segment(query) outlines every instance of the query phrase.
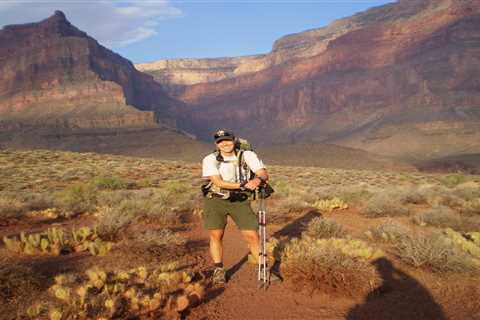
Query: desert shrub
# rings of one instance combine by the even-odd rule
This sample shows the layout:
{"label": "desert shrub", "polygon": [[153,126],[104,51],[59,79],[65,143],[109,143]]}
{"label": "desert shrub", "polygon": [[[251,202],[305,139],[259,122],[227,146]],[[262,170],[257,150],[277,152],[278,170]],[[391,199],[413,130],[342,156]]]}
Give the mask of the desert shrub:
{"label": "desert shrub", "polygon": [[54,207],[54,197],[49,193],[37,193],[29,192],[27,193],[19,194],[18,197],[25,205],[29,210],[42,210]]}
{"label": "desert shrub", "polygon": [[129,187],[132,183],[130,181],[130,183],[126,181],[125,180],[115,176],[98,176],[94,178],[93,178],[91,182],[97,189],[104,190],[114,190],[125,189]]}
{"label": "desert shrub", "polygon": [[436,233],[430,234],[416,234],[412,233],[409,236],[400,238],[394,244],[398,252],[400,258],[405,262],[415,267],[427,268],[435,272],[480,272],[480,262],[454,244],[448,238],[441,234]]}
{"label": "desert shrub", "polygon": [[422,226],[428,225],[440,228],[451,228],[458,231],[471,231],[480,230],[480,217],[468,217],[460,215],[456,213],[448,207],[437,207],[425,212],[421,213],[417,215],[413,218],[414,222]]}
{"label": "desert shrub", "polygon": [[97,232],[102,239],[110,240],[114,240],[118,238],[119,233],[129,225],[135,218],[135,212],[123,212],[114,207],[105,206],[100,208],[97,213],[98,217],[98,223],[96,227]]}
{"label": "desert shrub", "polygon": [[348,234],[345,229],[334,221],[325,219],[320,217],[313,218],[308,224],[307,229],[304,233],[305,235],[310,237],[314,239],[333,238],[342,238],[347,237]]}
{"label": "desert shrub", "polygon": [[30,292],[39,290],[44,279],[36,273],[29,267],[16,263],[15,263],[4,260],[0,262],[0,300],[7,302],[11,301]]}
{"label": "desert shrub", "polygon": [[407,236],[411,233],[411,230],[406,226],[392,219],[388,219],[388,220],[378,226],[373,228],[369,230],[365,233],[370,240],[390,243]]}
{"label": "desert shrub", "polygon": [[339,196],[342,199],[347,203],[354,205],[358,205],[362,204],[367,201],[369,200],[372,195],[372,193],[364,188],[352,188],[351,190],[349,189],[345,189],[340,191]]}
{"label": "desert shrub", "polygon": [[294,197],[292,198],[288,198],[280,199],[280,200],[271,206],[273,207],[272,214],[274,212],[281,216],[282,215],[289,213],[294,213],[303,211],[303,210],[311,208],[311,205],[304,201],[304,200]]}
{"label": "desert shrub", "polygon": [[362,242],[356,242],[354,246],[347,240],[338,242],[345,239],[315,240],[307,238],[299,239],[294,239],[286,245],[281,258],[281,270],[286,279],[298,287],[308,287],[313,291],[339,292],[349,295],[354,295],[360,293],[366,293],[371,291],[380,284],[381,280],[375,269],[371,264],[370,261],[376,258],[375,251]]}
{"label": "desert shrub", "polygon": [[398,195],[387,192],[382,193],[378,193],[374,195],[367,201],[365,205],[361,210],[362,214],[368,217],[374,217],[397,216],[404,216],[409,214],[409,210],[402,204],[398,196]]}
{"label": "desert shrub", "polygon": [[7,219],[16,218],[20,217],[23,213],[25,213],[27,209],[24,203],[12,197],[0,196],[0,219]]}
{"label": "desert shrub", "polygon": [[28,316],[33,319],[43,318],[48,315],[50,319],[64,320],[69,319],[137,319],[146,317],[158,319],[171,318],[179,318],[179,314],[187,309],[200,303],[204,296],[205,286],[202,280],[194,280],[195,274],[187,272],[173,271],[177,264],[169,264],[153,270],[141,267],[130,270],[106,271],[99,268],[91,268],[81,275],[60,275],[55,278],[55,283],[49,290],[51,297],[48,303],[41,303],[33,304],[27,311]]}
{"label": "desert shrub", "polygon": [[399,199],[401,203],[406,204],[424,204],[428,203],[427,196],[423,193],[417,188],[410,188],[408,189],[404,189],[399,195]]}
{"label": "desert shrub", "polygon": [[57,206],[63,210],[75,214],[94,211],[97,203],[97,194],[98,190],[91,184],[77,184],[67,188],[63,191],[57,194]]}
{"label": "desert shrub", "polygon": [[480,198],[476,199],[474,199],[467,201],[464,202],[459,210],[462,214],[471,215],[480,215]]}
{"label": "desert shrub", "polygon": [[439,180],[441,184],[449,188],[452,188],[467,181],[468,181],[468,177],[464,174],[460,172],[455,173],[449,174],[440,178]]}
{"label": "desert shrub", "polygon": [[122,201],[127,199],[131,199],[134,195],[136,191],[120,190],[107,190],[97,194],[97,205],[101,207],[104,206],[108,206],[112,207],[117,205]]}
{"label": "desert shrub", "polygon": [[480,198],[480,186],[478,183],[471,181],[457,185],[453,190],[450,190],[452,194],[466,201],[471,201]]}
{"label": "desert shrub", "polygon": [[186,239],[179,235],[179,234],[172,231],[168,229],[163,229],[159,230],[149,230],[135,237],[138,240],[144,242],[151,245],[162,246],[176,246],[185,244]]}

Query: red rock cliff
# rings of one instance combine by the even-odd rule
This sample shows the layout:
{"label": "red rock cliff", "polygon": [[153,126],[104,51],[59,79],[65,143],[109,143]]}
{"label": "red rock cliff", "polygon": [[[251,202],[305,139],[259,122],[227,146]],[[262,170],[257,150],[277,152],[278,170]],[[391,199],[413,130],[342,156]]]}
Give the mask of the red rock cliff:
{"label": "red rock cliff", "polygon": [[[406,0],[367,11],[327,27],[332,32],[308,31],[306,36],[299,34],[285,38],[277,43],[272,54],[282,53],[282,63],[275,64],[256,72],[243,74],[218,81],[190,85],[177,92],[179,98],[190,105],[176,114],[178,124],[183,128],[205,137],[218,127],[228,127],[258,143],[316,141],[335,143],[385,154],[428,158],[464,152],[471,153],[480,152],[480,26],[480,0]],[[327,33],[329,38],[313,56],[299,56],[302,46],[307,51],[317,47]],[[343,28],[335,32],[337,25]]]}
{"label": "red rock cliff", "polygon": [[96,127],[158,127],[157,120],[169,122],[167,109],[176,103],[163,92],[160,85],[149,75],[137,71],[131,62],[102,46],[92,38],[69,23],[62,12],[58,11],[48,19],[36,23],[6,26],[0,32],[0,125],[4,130],[22,125],[30,125],[43,126],[48,125],[83,128]]}

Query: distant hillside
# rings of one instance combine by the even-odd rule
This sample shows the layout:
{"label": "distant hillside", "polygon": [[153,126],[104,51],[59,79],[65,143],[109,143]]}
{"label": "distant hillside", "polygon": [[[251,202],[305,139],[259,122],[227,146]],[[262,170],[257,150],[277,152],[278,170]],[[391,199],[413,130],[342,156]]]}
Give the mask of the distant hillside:
{"label": "distant hillside", "polygon": [[390,158],[384,157],[361,150],[326,144],[297,144],[293,145],[281,145],[266,147],[258,147],[258,154],[264,159],[267,164],[294,166],[313,166],[327,168],[354,169],[388,170],[395,171],[415,171],[417,170],[413,165]]}

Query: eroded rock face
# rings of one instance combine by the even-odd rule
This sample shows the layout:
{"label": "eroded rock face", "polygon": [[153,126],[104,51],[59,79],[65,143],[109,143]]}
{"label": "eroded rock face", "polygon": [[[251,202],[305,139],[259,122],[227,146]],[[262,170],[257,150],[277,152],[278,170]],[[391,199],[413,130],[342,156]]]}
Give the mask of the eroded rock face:
{"label": "eroded rock face", "polygon": [[268,144],[281,142],[312,141],[330,142],[384,154],[428,158],[463,152],[480,152],[480,40],[480,2],[473,0],[460,1],[448,0],[404,0],[368,11],[337,22],[328,27],[282,38],[276,43],[272,52],[263,58],[269,61],[262,70],[235,75],[234,71],[224,79],[190,85],[176,90],[175,95],[191,106],[177,110],[177,125],[206,139],[217,127],[228,127],[258,143]]}
{"label": "eroded rock face", "polygon": [[157,120],[168,122],[167,109],[173,105],[174,101],[167,97],[160,85],[149,75],[137,71],[129,61],[102,46],[92,38],[69,23],[62,12],[58,11],[48,19],[36,23],[7,26],[0,30],[0,119],[3,129],[34,124],[36,127],[42,124],[69,128],[124,127],[153,127],[158,126]]}

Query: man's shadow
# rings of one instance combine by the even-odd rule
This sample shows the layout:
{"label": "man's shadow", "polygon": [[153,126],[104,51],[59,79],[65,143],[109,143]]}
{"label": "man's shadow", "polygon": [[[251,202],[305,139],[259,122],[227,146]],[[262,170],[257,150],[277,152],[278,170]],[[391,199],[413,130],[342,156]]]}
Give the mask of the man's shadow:
{"label": "man's shadow", "polygon": [[393,265],[387,258],[381,258],[376,260],[372,263],[376,268],[382,278],[383,282],[382,286],[378,288],[368,295],[364,304],[356,306],[350,310],[346,318],[348,320],[378,319],[389,320],[423,319],[442,320],[446,319],[443,309],[433,298],[426,288],[413,278],[397,269]]}

